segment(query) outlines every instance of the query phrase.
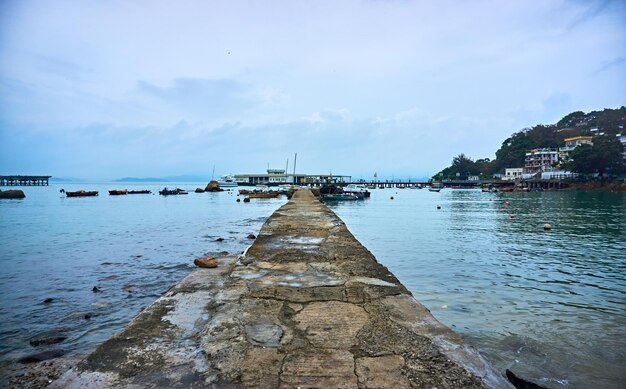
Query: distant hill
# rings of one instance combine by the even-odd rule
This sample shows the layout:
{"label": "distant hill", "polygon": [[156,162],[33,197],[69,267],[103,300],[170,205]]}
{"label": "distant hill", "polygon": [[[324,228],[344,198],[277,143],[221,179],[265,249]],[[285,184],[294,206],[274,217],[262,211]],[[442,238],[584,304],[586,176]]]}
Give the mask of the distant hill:
{"label": "distant hill", "polygon": [[180,176],[175,176],[157,177],[159,178],[151,177],[145,178],[127,177],[115,180],[112,182],[126,182],[131,183],[135,182],[139,183],[148,182],[207,182],[211,180],[207,176],[187,175],[178,175]]}
{"label": "distant hill", "polygon": [[85,181],[77,178],[58,177],[54,177],[54,176],[49,179],[49,182],[63,183],[68,182],[78,182]]}
{"label": "distant hill", "polygon": [[585,113],[581,111],[572,112],[564,117],[555,124],[541,124],[526,128],[513,134],[508,138],[504,140],[501,146],[496,152],[496,160],[485,158],[474,161],[462,154],[454,158],[452,165],[439,172],[432,178],[439,179],[455,178],[459,172],[462,178],[471,175],[480,175],[486,178],[498,172],[502,173],[507,168],[523,167],[525,162],[525,155],[529,150],[539,148],[547,148],[556,149],[564,145],[564,139],[577,136],[594,136],[602,133],[611,136],[624,133],[626,124],[626,107],[623,106],[617,109],[607,109]]}

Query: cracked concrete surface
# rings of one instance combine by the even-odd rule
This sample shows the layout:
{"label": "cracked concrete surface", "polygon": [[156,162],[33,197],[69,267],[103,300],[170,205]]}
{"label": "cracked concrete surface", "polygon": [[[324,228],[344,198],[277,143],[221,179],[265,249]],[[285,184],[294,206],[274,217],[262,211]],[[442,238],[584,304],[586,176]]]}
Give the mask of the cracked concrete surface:
{"label": "cracked concrete surface", "polygon": [[219,267],[214,269],[197,269],[133,320],[126,329],[105,342],[94,352],[54,383],[56,387],[192,388],[196,387],[261,388],[453,388],[511,387],[506,380],[456,334],[436,320],[425,307],[415,301],[407,289],[354,238],[336,215],[313,197],[309,190],[301,190],[267,220],[254,243],[241,258],[229,257],[219,258]]}

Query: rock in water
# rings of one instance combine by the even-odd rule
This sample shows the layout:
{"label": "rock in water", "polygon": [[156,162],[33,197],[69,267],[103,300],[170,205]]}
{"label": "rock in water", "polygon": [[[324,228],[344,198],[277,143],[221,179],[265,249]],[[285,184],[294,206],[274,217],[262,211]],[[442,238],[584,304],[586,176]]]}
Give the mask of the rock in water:
{"label": "rock in water", "polygon": [[213,257],[209,256],[207,257],[197,258],[194,260],[194,264],[199,267],[204,268],[216,268],[218,265],[216,259]]}
{"label": "rock in water", "polygon": [[49,337],[33,339],[29,342],[31,346],[36,347],[44,345],[49,345],[59,343],[64,341],[64,340],[68,338],[64,336],[51,336]]}
{"label": "rock in water", "polygon": [[506,369],[506,376],[516,389],[546,389],[546,388],[529,381],[527,381],[519,377],[518,377],[512,372],[508,369]]}
{"label": "rock in water", "polygon": [[63,350],[57,349],[52,349],[54,350],[49,350],[41,352],[28,355],[18,359],[17,362],[23,364],[34,363],[43,361],[59,357],[67,353]]}
{"label": "rock in water", "polygon": [[8,190],[4,191],[0,190],[0,199],[20,199],[25,198],[25,193],[21,190]]}
{"label": "rock in water", "polygon": [[249,197],[245,197],[247,198],[244,198],[243,202],[245,203],[249,203],[250,202],[250,198]]}
{"label": "rock in water", "polygon": [[196,188],[195,191],[195,193],[203,193],[205,190],[201,188]]}
{"label": "rock in water", "polygon": [[250,234],[246,237],[249,239],[256,239],[256,236],[254,234]]}
{"label": "rock in water", "polygon": [[206,192],[216,192],[223,191],[220,187],[217,181],[213,180],[207,184],[207,185],[205,189]]}

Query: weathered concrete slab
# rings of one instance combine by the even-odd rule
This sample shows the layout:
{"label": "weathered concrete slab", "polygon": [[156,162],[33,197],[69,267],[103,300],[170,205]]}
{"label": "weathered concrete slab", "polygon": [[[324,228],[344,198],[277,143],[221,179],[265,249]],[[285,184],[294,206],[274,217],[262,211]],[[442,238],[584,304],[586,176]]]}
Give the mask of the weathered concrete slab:
{"label": "weathered concrete slab", "polygon": [[415,301],[407,289],[352,236],[340,219],[304,189],[296,193],[292,200],[278,210],[266,221],[255,242],[241,258],[218,258],[218,268],[196,270],[132,321],[126,329],[101,345],[97,350],[52,385],[58,387],[130,387],[153,388],[160,387],[389,388],[429,387],[456,388],[511,387],[506,380],[456,334],[438,322],[425,307]]}

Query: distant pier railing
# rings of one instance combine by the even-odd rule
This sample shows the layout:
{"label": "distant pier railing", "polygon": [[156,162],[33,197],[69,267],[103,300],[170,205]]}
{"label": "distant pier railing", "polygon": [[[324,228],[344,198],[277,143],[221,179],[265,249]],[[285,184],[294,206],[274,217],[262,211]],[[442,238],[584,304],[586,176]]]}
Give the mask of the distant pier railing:
{"label": "distant pier railing", "polygon": [[48,186],[51,176],[29,176],[13,175],[8,176],[0,176],[0,186]]}

